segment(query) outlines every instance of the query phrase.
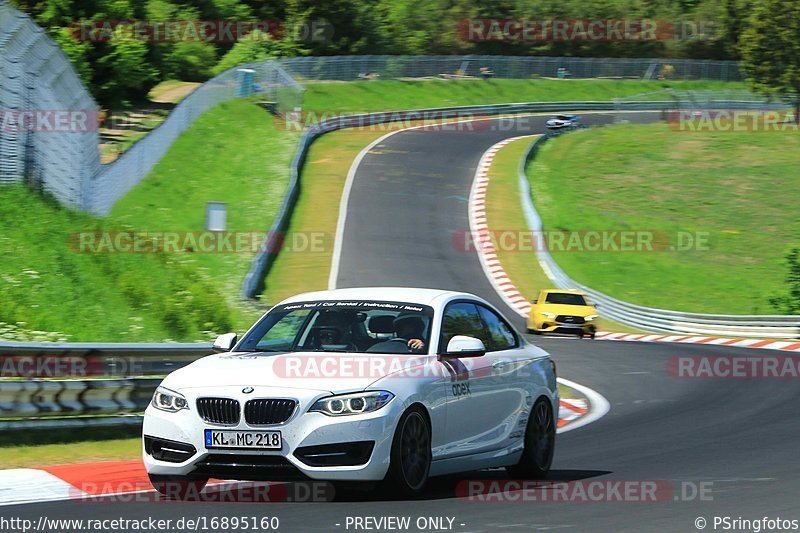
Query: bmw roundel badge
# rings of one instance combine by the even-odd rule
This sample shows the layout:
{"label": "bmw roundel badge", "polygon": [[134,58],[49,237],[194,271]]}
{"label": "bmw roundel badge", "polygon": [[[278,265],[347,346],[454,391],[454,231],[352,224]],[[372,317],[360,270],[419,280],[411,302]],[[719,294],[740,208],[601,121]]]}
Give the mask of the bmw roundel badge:
{"label": "bmw roundel badge", "polygon": [[255,388],[251,387],[246,387],[241,391],[245,394],[248,394],[253,392]]}

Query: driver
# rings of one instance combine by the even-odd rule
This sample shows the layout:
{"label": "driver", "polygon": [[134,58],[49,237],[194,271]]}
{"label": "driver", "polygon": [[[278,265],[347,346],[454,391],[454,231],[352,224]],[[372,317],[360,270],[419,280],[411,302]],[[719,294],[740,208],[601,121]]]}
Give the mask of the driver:
{"label": "driver", "polygon": [[420,317],[416,315],[401,315],[397,316],[393,323],[397,338],[401,338],[407,340],[407,345],[412,352],[418,352],[425,348],[425,344],[421,339],[424,327],[424,323]]}
{"label": "driver", "polygon": [[409,353],[422,353],[425,348],[425,344],[423,340],[424,321],[416,314],[411,314],[407,313],[398,315],[393,321],[393,328],[397,337],[376,344],[369,348],[369,352],[379,352],[398,353],[399,343],[404,342]]}

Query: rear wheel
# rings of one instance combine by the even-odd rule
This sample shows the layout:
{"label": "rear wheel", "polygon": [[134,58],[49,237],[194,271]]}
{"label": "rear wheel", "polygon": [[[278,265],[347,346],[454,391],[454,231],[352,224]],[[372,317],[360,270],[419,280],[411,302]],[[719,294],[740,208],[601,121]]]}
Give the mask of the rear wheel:
{"label": "rear wheel", "polygon": [[160,475],[148,474],[151,483],[157,492],[166,497],[179,500],[198,499],[199,495],[207,483],[208,479],[202,478],[192,478],[185,476]]}
{"label": "rear wheel", "polygon": [[551,466],[555,447],[556,424],[551,403],[547,398],[542,397],[537,400],[531,412],[526,429],[523,454],[518,464],[507,468],[508,472],[515,478],[526,479],[536,479],[545,477]]}
{"label": "rear wheel", "polygon": [[432,457],[431,452],[431,436],[429,424],[421,408],[413,407],[404,413],[398,424],[393,440],[390,465],[386,480],[392,488],[404,496],[416,496],[422,492],[428,479]]}

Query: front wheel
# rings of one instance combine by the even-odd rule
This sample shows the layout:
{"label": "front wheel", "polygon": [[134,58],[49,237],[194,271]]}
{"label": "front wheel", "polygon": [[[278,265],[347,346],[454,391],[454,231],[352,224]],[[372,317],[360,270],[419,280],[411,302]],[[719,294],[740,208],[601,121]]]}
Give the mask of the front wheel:
{"label": "front wheel", "polygon": [[391,451],[390,465],[386,480],[392,488],[404,496],[417,496],[423,491],[428,479],[432,458],[430,428],[421,408],[413,407],[404,413],[399,422],[394,436]]}
{"label": "front wheel", "polygon": [[162,475],[148,474],[151,483],[157,492],[166,497],[179,500],[198,499],[201,492],[207,483],[208,479],[198,478],[192,478],[185,476]]}
{"label": "front wheel", "polygon": [[555,446],[556,424],[551,403],[547,398],[542,397],[538,399],[534,405],[529,418],[524,439],[524,448],[522,456],[518,464],[506,468],[514,478],[525,479],[539,479],[545,477],[549,470],[552,463]]}

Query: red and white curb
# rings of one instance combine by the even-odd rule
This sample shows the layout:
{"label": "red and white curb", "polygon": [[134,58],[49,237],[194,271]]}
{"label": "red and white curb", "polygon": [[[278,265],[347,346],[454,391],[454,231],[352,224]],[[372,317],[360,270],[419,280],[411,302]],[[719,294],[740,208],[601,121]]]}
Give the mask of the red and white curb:
{"label": "red and white curb", "polygon": [[521,139],[535,137],[539,135],[530,135],[509,138],[499,142],[489,148],[481,157],[474,178],[469,199],[469,221],[471,234],[483,269],[487,277],[497,292],[509,306],[523,316],[527,317],[531,306],[530,302],[521,294],[502,267],[494,245],[487,221],[486,206],[486,193],[489,182],[489,170],[496,155],[499,150],[510,143]]}
{"label": "red and white curb", "polygon": [[576,429],[596,421],[606,415],[610,409],[610,404],[606,398],[597,392],[583,385],[561,378],[557,378],[559,385],[569,388],[581,398],[575,399],[561,399],[558,426],[558,432],[562,433]]}
{"label": "red and white curb", "polygon": [[596,339],[603,340],[645,342],[667,342],[685,344],[695,344],[765,349],[796,352],[800,353],[800,342],[794,341],[766,340],[699,336],[653,334],[636,334],[605,332],[597,332]]}
{"label": "red and white curb", "polygon": [[[481,157],[474,177],[469,200],[469,218],[471,234],[484,272],[496,291],[512,309],[526,319],[530,311],[531,304],[518,290],[502,266],[493,243],[486,212],[486,194],[489,182],[489,170],[498,151],[510,143],[522,139],[535,137],[538,135],[528,135],[509,138],[499,142],[489,148]],[[601,331],[596,333],[596,339],[603,340],[649,342],[666,342],[690,344],[701,344],[800,352],[800,342],[775,340],[730,338],[667,334],[627,334]]]}
{"label": "red and white curb", "polygon": [[565,427],[571,422],[587,414],[589,410],[589,406],[587,401],[583,399],[560,399],[560,406],[558,424],[558,429]]}
{"label": "red and white curb", "polygon": [[[120,502],[143,502],[156,501],[158,497],[149,480],[143,463],[139,459],[126,461],[68,464],[44,467],[0,470],[0,506],[14,505],[27,503],[78,500],[92,502],[98,499],[111,496],[118,497]],[[211,480],[205,489],[206,493],[217,494],[234,488],[276,485],[271,482],[236,482],[217,480]],[[140,498],[136,495],[149,495]]]}

